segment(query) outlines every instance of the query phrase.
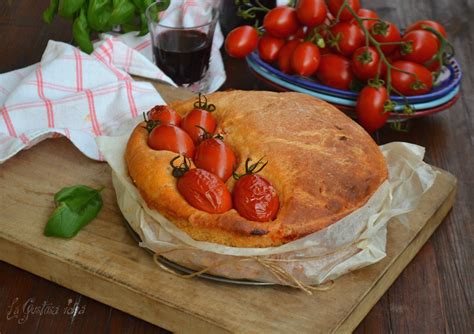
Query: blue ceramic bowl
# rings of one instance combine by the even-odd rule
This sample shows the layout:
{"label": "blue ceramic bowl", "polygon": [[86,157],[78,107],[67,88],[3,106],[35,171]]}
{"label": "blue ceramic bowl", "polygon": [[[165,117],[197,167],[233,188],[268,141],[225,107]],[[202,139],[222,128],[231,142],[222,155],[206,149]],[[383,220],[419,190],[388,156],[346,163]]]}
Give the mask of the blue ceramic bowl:
{"label": "blue ceramic bowl", "polygon": [[[251,58],[247,58],[247,62],[251,70],[266,80],[270,81],[273,84],[286,90],[298,92],[310,95],[334,104],[350,107],[355,107],[356,101],[354,100],[326,94],[305,88],[295,84],[285,81],[257,64],[253,62]],[[446,103],[456,96],[459,91],[459,81],[458,84],[445,94],[439,98],[428,101],[415,103],[409,102],[412,107],[416,110],[422,110],[437,107]],[[403,106],[404,100],[400,98],[396,101],[401,103],[395,107],[395,111],[399,111],[403,110]]]}
{"label": "blue ceramic bowl", "polygon": [[[261,60],[257,52],[254,52],[247,57],[247,62],[266,71],[272,75],[272,77],[288,83],[302,88],[306,91],[311,91],[315,93],[320,93],[326,96],[330,95],[334,97],[339,97],[348,100],[357,100],[358,93],[346,90],[342,90],[330,87],[314,81],[310,78],[286,74],[269,64]],[[441,98],[450,93],[461,83],[462,72],[459,64],[453,57],[447,67],[443,67],[442,73],[435,84],[435,87],[427,94],[412,96],[407,97],[408,103],[412,104],[416,103],[425,102]],[[393,101],[403,103],[405,98],[396,95],[390,97]]]}

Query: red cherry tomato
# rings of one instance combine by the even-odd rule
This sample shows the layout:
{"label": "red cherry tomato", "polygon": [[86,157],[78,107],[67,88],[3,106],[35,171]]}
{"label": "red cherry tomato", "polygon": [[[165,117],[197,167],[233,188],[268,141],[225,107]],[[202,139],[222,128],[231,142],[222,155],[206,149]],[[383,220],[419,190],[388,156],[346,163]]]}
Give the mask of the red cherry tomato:
{"label": "red cherry tomato", "polygon": [[248,25],[244,25],[236,28],[231,31],[227,36],[225,42],[225,49],[228,54],[232,57],[241,58],[246,56],[256,49],[258,41],[259,36],[257,30],[253,27]]}
{"label": "red cherry tomato", "polygon": [[389,112],[384,112],[384,107],[385,103],[389,98],[385,86],[377,87],[366,86],[360,91],[357,101],[356,108],[357,120],[370,134],[382,127],[386,123],[389,116]]}
{"label": "red cherry tomato", "polygon": [[300,25],[296,14],[296,10],[293,8],[285,6],[281,6],[275,8],[271,10],[265,15],[264,19],[263,24],[265,31],[276,37],[281,38],[286,38],[295,33],[298,29]]}
{"label": "red cherry tomato", "polygon": [[437,72],[441,70],[442,66],[442,61],[439,59],[433,59],[431,62],[431,60],[424,64],[425,67],[432,72]]}
{"label": "red cherry tomato", "polygon": [[330,53],[322,55],[320,65],[317,74],[318,79],[324,84],[332,87],[344,90],[349,90],[350,84],[353,79],[353,74],[351,70],[351,65],[350,60],[342,56]]}
{"label": "red cherry tomato", "polygon": [[206,132],[213,134],[216,128],[216,121],[212,114],[204,109],[195,108],[182,119],[181,128],[189,134],[194,143],[198,143],[202,138],[204,132],[201,128],[205,129]]}
{"label": "red cherry tomato", "polygon": [[154,128],[150,133],[148,139],[148,143],[149,147],[155,150],[165,150],[174,152],[185,155],[191,158],[194,156],[195,148],[194,144],[190,136],[184,131],[180,128],[176,126],[172,125],[159,125]]}
{"label": "red cherry tomato", "polygon": [[203,169],[198,168],[189,170],[182,176],[178,178],[177,185],[178,190],[190,205],[200,210],[210,213],[224,213],[232,208],[232,197],[224,182],[215,175]]}
{"label": "red cherry tomato", "polygon": [[235,184],[233,191],[233,195],[234,207],[241,216],[249,220],[261,222],[266,222],[275,219],[279,208],[279,198],[277,192],[269,181],[265,178],[261,176],[253,174],[248,174],[239,178]]}
{"label": "red cherry tomato", "polygon": [[300,40],[293,40],[289,42],[280,50],[278,58],[278,65],[280,70],[285,73],[290,73],[292,72],[291,67],[291,58],[293,53],[296,48],[301,42]]}
{"label": "red cherry tomato", "polygon": [[292,36],[288,37],[288,41],[300,39],[304,39],[307,35],[308,34],[308,30],[307,27],[303,26],[300,26],[296,32]]}
{"label": "red cherry tomato", "polygon": [[365,39],[364,34],[361,28],[356,24],[348,22],[340,22],[331,28],[331,32],[335,38],[335,43],[337,43],[334,47],[335,50],[345,56],[349,57],[353,54],[355,50],[362,46],[363,46]]}
{"label": "red cherry tomato", "polygon": [[[392,86],[402,94],[407,96],[418,95],[428,93],[431,89],[433,84],[433,80],[431,72],[423,66],[417,63],[408,61],[399,60],[391,64],[396,68],[392,68],[391,72]],[[408,73],[404,73],[396,69],[397,68]],[[416,79],[413,73],[417,76],[418,82]]]}
{"label": "red cherry tomato", "polygon": [[222,140],[217,138],[209,138],[200,143],[196,150],[194,158],[194,162],[197,167],[204,169],[216,175],[225,182],[232,174],[236,165],[236,158],[234,153],[230,147]]}
{"label": "red cherry tomato", "polygon": [[402,59],[412,61],[421,64],[423,64],[430,60],[435,56],[439,49],[440,43],[437,37],[432,33],[428,31],[424,30],[414,30],[409,32],[403,36],[402,41],[408,44],[404,47],[402,47],[401,56],[402,54]]}
{"label": "red cherry tomato", "polygon": [[170,107],[166,105],[158,105],[154,107],[148,112],[148,118],[149,120],[158,121],[162,124],[170,124],[178,126],[180,125],[181,119],[180,115],[173,109]]}
{"label": "red cherry tomato", "polygon": [[[329,0],[328,3],[328,7],[331,14],[335,17],[336,17],[340,9],[344,2],[344,0]],[[353,15],[351,14],[347,8],[345,8],[341,13],[340,17],[339,17],[341,21],[349,21],[353,19]],[[348,5],[357,13],[360,8],[360,4],[359,0],[348,0]]]}
{"label": "red cherry tomato", "polygon": [[258,45],[258,49],[260,57],[264,62],[272,63],[277,59],[281,48],[285,45],[285,41],[283,39],[274,37],[268,34],[266,34],[260,38]]}
{"label": "red cherry tomato", "polygon": [[400,47],[396,46],[398,47],[388,55],[386,56],[388,61],[391,63],[395,62],[396,61],[401,59],[402,57]]}
{"label": "red cherry tomato", "polygon": [[[370,31],[372,35],[378,42],[382,43],[386,43],[401,42],[401,37],[400,32],[394,23],[383,21],[377,23],[372,26]],[[388,55],[396,49],[398,45],[393,44],[391,45],[382,45],[381,48],[384,54]]]}
{"label": "red cherry tomato", "polygon": [[409,32],[415,30],[421,30],[425,28],[426,27],[430,27],[439,32],[442,36],[446,38],[447,36],[445,28],[439,23],[435,21],[427,20],[422,20],[414,23],[410,25],[406,28],[406,32]]}
{"label": "red cherry tomato", "polygon": [[[358,10],[357,14],[360,18],[377,19],[379,18],[378,14],[374,11],[368,9],[364,9],[362,8]],[[378,21],[372,20],[364,20],[363,23],[364,27],[369,31],[370,31],[370,28]]]}
{"label": "red cherry tomato", "polygon": [[355,51],[352,57],[352,70],[355,76],[359,79],[364,81],[370,79],[375,78],[378,72],[379,64],[381,71],[380,75],[384,75],[386,70],[386,64],[382,61],[380,64],[380,57],[378,53],[375,48],[371,47],[361,47]]}
{"label": "red cherry tomato", "polygon": [[317,46],[310,42],[304,42],[296,46],[291,57],[290,64],[291,62],[291,69],[297,74],[303,76],[310,76],[316,72],[319,66],[321,56],[319,50]]}
{"label": "red cherry tomato", "polygon": [[313,27],[319,25],[323,23],[326,17],[327,13],[327,8],[324,0],[299,0],[296,9],[297,16],[300,22],[304,25],[309,27]]}

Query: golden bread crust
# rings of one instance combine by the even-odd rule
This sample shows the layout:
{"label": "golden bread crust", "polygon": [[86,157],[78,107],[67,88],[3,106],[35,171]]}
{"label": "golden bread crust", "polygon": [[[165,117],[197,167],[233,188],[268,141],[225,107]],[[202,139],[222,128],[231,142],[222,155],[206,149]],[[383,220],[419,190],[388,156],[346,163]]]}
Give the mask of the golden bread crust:
{"label": "golden bread crust", "polygon": [[[269,222],[253,222],[241,217],[234,209],[222,214],[210,214],[196,209],[189,205],[178,192],[169,162],[177,154],[166,151],[154,151],[147,146],[147,133],[142,124],[133,131],[127,146],[125,157],[130,176],[148,205],[162,214],[194,239],[238,247],[269,247],[281,245],[320,230],[341,219],[366,203],[370,197],[387,178],[386,163],[377,145],[361,127],[328,103],[303,94],[295,93],[279,93],[256,91],[232,91],[210,94],[207,99],[218,107],[214,114],[220,127],[225,133],[225,140],[233,149],[237,157],[239,174],[243,171],[243,164],[248,156],[256,160],[263,156],[270,162],[261,174],[271,181],[279,195],[280,207],[276,220]],[[194,100],[174,102],[170,105],[182,116],[192,109]],[[234,183],[231,178],[227,183],[231,191]]]}

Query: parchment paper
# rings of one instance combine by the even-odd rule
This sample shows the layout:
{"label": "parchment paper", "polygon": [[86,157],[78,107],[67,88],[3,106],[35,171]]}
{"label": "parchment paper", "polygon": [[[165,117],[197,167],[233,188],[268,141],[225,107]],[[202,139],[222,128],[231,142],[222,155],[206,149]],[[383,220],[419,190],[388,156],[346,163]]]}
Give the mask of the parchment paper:
{"label": "parchment paper", "polygon": [[211,267],[208,273],[231,278],[242,278],[293,286],[295,281],[275,274],[275,269],[268,268],[277,266],[277,272],[281,269],[304,284],[313,285],[321,284],[346,273],[377,262],[385,257],[387,223],[391,218],[411,211],[415,209],[422,194],[432,186],[437,174],[429,165],[423,162],[424,148],[416,145],[399,142],[390,143],[380,147],[386,159],[389,171],[389,179],[383,183],[365,205],[331,226],[302,238],[278,247],[264,248],[238,248],[194,240],[157,212],[148,207],[129,177],[124,158],[124,154],[129,135],[118,137],[99,137],[97,141],[100,149],[113,171],[113,183],[117,196],[118,204],[124,216],[143,241],[140,246],[161,254],[170,260],[196,270]]}

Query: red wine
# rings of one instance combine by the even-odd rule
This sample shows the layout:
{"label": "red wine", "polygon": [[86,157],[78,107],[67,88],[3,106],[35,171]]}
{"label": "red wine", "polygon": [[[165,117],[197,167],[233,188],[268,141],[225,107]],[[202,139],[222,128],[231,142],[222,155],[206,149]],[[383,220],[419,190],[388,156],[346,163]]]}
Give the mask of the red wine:
{"label": "red wine", "polygon": [[178,85],[188,84],[196,82],[202,79],[208,69],[212,42],[205,33],[195,30],[169,30],[159,34],[157,37],[153,47],[154,54],[157,66],[174,81]]}

